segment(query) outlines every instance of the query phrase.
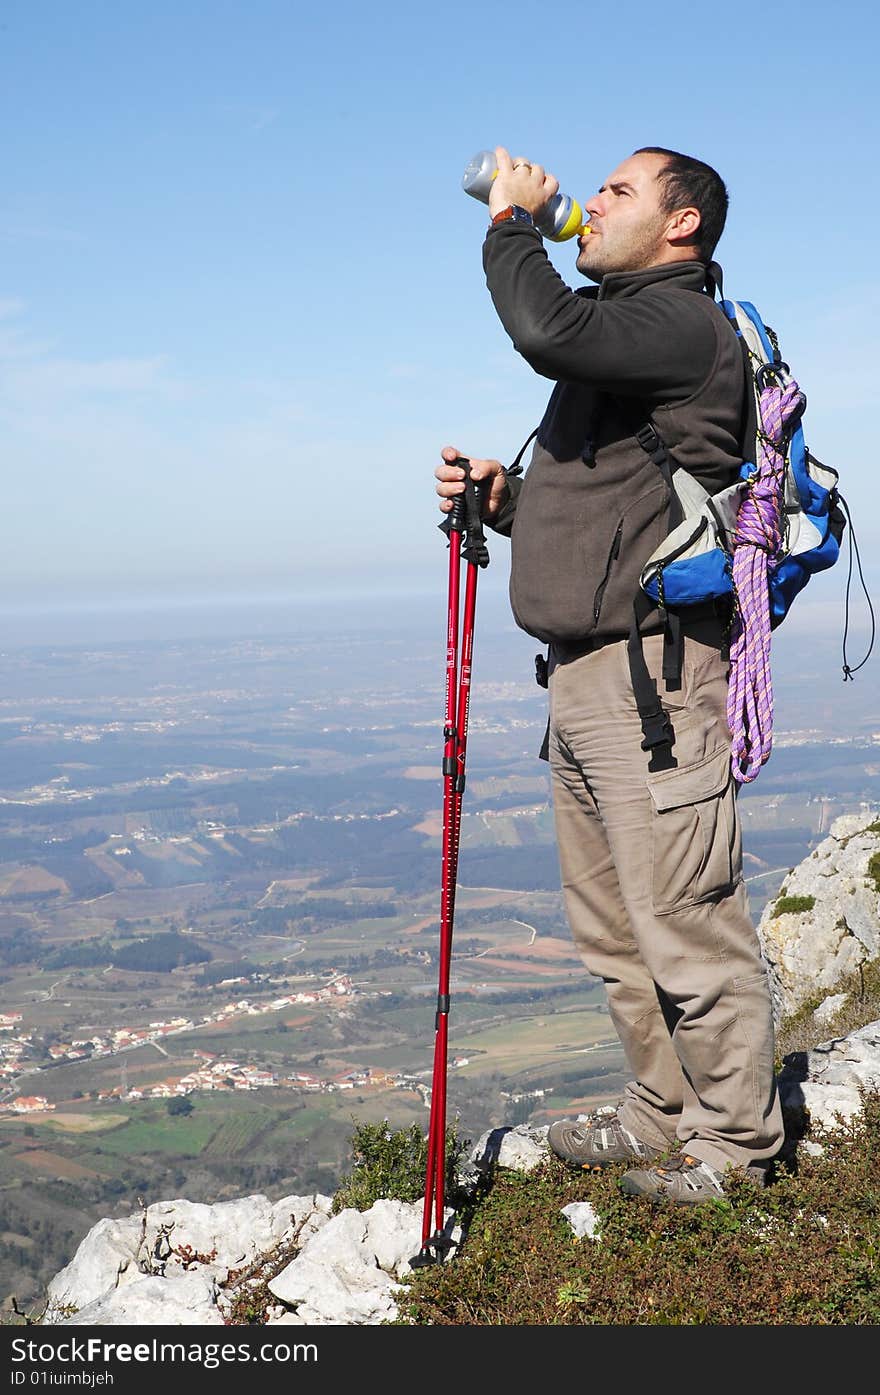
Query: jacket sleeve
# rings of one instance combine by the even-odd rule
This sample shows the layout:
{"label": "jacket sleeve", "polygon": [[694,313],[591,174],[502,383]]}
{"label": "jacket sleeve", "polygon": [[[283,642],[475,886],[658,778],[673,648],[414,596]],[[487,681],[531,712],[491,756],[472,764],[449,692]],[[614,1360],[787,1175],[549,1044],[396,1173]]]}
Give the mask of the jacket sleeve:
{"label": "jacket sleeve", "polygon": [[566,285],[548,258],[538,231],[520,224],[506,223],[490,228],[484,244],[483,259],[487,282],[497,312],[516,349],[535,371],[551,379],[585,383],[608,393],[641,397],[646,403],[686,399],[705,382],[716,354],[715,331],[695,292],[649,291],[606,301],[576,292]]}
{"label": "jacket sleeve", "polygon": [[503,536],[510,536],[516,511],[518,495],[522,487],[523,480],[517,476],[508,476],[508,484],[509,498],[493,520],[485,519],[486,524],[495,532]]}

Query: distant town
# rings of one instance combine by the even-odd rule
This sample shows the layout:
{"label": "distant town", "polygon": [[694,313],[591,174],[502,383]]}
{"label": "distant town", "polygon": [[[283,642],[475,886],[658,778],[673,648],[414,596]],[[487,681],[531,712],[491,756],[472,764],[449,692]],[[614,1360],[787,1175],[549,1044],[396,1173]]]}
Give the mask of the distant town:
{"label": "distant town", "polygon": [[[228,1057],[197,1049],[192,1053],[205,1064],[182,1075],[169,1077],[144,1088],[122,1084],[94,1092],[95,1101],[116,1100],[168,1099],[203,1092],[243,1091],[279,1087],[328,1093],[359,1088],[402,1088],[418,1090],[430,1104],[430,1087],[413,1074],[366,1068],[323,1076],[297,1070],[287,1074],[242,1064]],[[239,1017],[254,1017],[300,1005],[333,1004],[359,995],[348,974],[334,975],[324,987],[287,994],[259,1004],[240,998],[194,1021],[180,1016],[167,1021],[155,1021],[141,1028],[123,1026],[51,1046],[47,1051],[53,1062],[92,1059],[113,1055]],[[28,1054],[32,1049],[32,1033],[21,1030],[22,1013],[0,1013],[0,1031],[17,1033],[0,1044],[0,1081],[50,1068],[28,1064]],[[37,1093],[0,1101],[0,1114],[38,1114],[53,1111],[56,1105]],[[220,987],[247,983],[246,977],[221,980]],[[467,1065],[467,1058],[456,1058],[450,1065]]]}

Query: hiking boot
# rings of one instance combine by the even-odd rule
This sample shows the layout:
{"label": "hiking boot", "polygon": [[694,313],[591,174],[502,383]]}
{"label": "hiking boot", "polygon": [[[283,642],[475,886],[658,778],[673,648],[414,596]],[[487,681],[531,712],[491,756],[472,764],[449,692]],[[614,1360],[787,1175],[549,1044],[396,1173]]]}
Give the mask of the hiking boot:
{"label": "hiking boot", "polygon": [[[654,1202],[665,1200],[677,1205],[694,1205],[709,1200],[717,1200],[725,1196],[723,1175],[718,1170],[688,1154],[672,1155],[662,1163],[646,1169],[634,1169],[626,1173],[620,1181],[621,1190],[628,1195],[645,1197]],[[753,1166],[745,1169],[745,1176],[757,1186],[762,1187],[766,1184],[766,1170],[762,1167]]]}
{"label": "hiking boot", "polygon": [[591,1170],[598,1170],[610,1164],[637,1160],[648,1161],[661,1155],[665,1150],[644,1143],[622,1125],[615,1111],[590,1115],[585,1121],[556,1121],[548,1130],[547,1141],[553,1153],[571,1166]]}

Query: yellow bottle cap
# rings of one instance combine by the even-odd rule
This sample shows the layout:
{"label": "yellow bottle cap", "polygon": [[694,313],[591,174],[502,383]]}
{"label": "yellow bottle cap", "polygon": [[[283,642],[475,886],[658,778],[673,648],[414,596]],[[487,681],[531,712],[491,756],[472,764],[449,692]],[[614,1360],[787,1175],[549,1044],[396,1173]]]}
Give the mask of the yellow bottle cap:
{"label": "yellow bottle cap", "polygon": [[572,199],[572,207],[568,218],[563,226],[555,235],[552,240],[560,242],[589,231],[585,218],[584,211],[576,201]]}

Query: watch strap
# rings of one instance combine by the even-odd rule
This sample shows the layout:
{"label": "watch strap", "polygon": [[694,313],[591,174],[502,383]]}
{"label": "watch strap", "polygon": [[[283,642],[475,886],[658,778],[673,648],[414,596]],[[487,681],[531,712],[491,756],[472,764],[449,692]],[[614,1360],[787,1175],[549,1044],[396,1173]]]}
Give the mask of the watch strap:
{"label": "watch strap", "polygon": [[518,222],[533,227],[534,223],[532,215],[523,207],[516,205],[509,205],[493,216],[489,226],[495,226],[506,221]]}

